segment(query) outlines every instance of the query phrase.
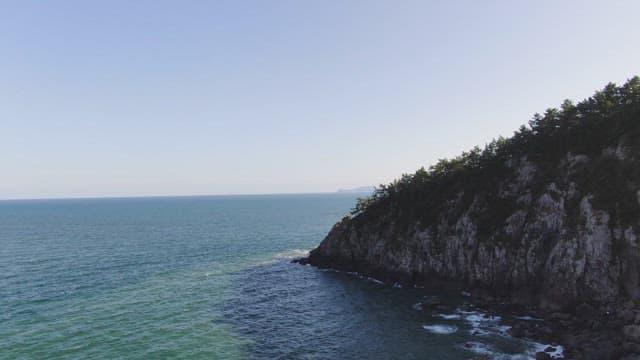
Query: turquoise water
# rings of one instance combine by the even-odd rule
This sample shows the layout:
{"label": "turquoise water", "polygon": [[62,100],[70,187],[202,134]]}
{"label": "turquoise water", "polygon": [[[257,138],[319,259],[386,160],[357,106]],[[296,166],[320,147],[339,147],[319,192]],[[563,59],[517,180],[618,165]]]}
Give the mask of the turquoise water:
{"label": "turquoise water", "polygon": [[[419,289],[401,289],[350,275],[291,264],[290,259],[317,245],[335,222],[345,215],[355,202],[355,194],[298,195],[13,201],[0,201],[0,358],[129,359],[169,358],[196,359],[290,359],[375,358],[455,359],[474,358],[486,350],[495,355],[527,353],[532,345],[506,337],[498,331],[480,338],[470,333],[480,325],[468,317],[479,314],[460,312],[464,299],[441,294],[456,315],[444,321],[416,309],[425,293]],[[451,334],[440,334],[428,324],[459,329]]]}

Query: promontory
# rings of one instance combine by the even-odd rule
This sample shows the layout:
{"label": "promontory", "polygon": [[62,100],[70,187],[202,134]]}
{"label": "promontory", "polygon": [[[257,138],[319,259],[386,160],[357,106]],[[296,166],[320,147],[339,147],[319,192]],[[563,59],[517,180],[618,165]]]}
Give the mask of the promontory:
{"label": "promontory", "polygon": [[442,160],[427,169],[422,168],[389,184],[378,186],[371,196],[359,200],[352,213],[334,226],[322,243],[300,262],[322,267],[356,272],[386,281],[425,286],[450,282],[471,293],[474,300],[486,303],[506,303],[538,310],[552,325],[548,335],[568,346],[567,357],[576,359],[639,358],[640,354],[640,202],[640,78],[634,77],[621,86],[610,84],[587,99],[576,104],[566,100],[561,106],[536,115],[509,138],[498,138],[482,148],[476,147],[453,159]]}

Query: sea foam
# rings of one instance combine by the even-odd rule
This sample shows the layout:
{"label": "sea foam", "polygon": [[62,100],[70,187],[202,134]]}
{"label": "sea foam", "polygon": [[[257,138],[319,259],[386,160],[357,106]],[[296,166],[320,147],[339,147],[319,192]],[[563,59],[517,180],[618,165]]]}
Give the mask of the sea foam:
{"label": "sea foam", "polygon": [[458,327],[454,325],[423,325],[422,328],[434,334],[441,334],[445,335],[448,334],[452,334],[458,331]]}

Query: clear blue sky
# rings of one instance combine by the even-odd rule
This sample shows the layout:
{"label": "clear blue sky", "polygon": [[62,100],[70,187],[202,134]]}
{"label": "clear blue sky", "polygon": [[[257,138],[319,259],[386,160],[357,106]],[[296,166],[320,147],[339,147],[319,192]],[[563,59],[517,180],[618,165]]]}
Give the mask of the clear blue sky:
{"label": "clear blue sky", "polygon": [[509,135],[535,113],[559,104],[565,98],[580,100],[610,81],[620,83],[640,72],[640,1],[432,1],[32,1],[19,0],[0,3],[0,198],[311,192],[385,183],[400,175],[488,141],[498,135]]}

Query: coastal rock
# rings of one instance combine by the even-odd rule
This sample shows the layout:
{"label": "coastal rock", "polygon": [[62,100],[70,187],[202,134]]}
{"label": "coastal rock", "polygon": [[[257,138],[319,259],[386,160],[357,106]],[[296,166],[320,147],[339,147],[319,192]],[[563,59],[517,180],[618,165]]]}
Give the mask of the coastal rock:
{"label": "coastal rock", "polygon": [[623,331],[626,338],[628,340],[636,342],[640,342],[640,325],[628,325],[624,327]]}
{"label": "coastal rock", "polygon": [[[429,286],[450,282],[460,285],[458,291],[469,291],[470,300],[479,303],[506,303],[539,309],[552,325],[557,341],[568,341],[576,358],[594,359],[622,357],[623,337],[629,351],[635,351],[633,344],[640,341],[640,311],[634,303],[640,302],[640,145],[640,79],[636,78],[623,88],[609,87],[595,97],[561,113],[551,112],[536,118],[531,130],[523,129],[512,138],[488,147],[484,152],[470,152],[449,162],[441,162],[428,171],[422,169],[391,184],[335,225],[319,246],[302,262],[317,266],[357,272],[392,283]],[[513,332],[530,335],[527,328],[515,328]],[[603,339],[600,346],[592,344],[594,337]]]}
{"label": "coastal rock", "polygon": [[544,352],[537,352],[535,355],[535,359],[538,360],[551,360],[552,358],[548,353]]}

